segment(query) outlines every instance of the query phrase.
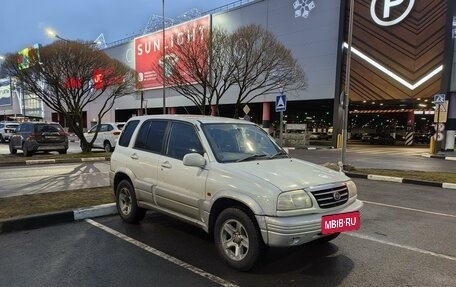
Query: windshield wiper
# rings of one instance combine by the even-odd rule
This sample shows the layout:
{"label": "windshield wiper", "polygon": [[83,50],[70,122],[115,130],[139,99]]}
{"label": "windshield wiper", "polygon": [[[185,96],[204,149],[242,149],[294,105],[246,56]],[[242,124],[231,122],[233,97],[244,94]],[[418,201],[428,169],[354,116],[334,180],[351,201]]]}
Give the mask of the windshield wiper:
{"label": "windshield wiper", "polygon": [[269,155],[263,154],[251,154],[247,156],[238,160],[235,161],[238,162],[239,162],[251,160],[259,158],[267,157]]}
{"label": "windshield wiper", "polygon": [[273,155],[269,156],[269,159],[273,159],[279,157],[284,157],[288,158],[289,156],[286,152],[282,151],[279,151],[279,152]]}

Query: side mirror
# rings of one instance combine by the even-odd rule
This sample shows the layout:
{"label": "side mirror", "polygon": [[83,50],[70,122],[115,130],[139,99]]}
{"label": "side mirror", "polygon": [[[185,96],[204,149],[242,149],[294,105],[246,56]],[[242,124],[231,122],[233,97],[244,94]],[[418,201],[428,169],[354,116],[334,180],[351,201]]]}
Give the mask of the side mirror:
{"label": "side mirror", "polygon": [[203,156],[197,153],[188,153],[190,154],[186,154],[183,159],[183,164],[186,166],[192,166],[202,168],[206,165],[206,161]]}

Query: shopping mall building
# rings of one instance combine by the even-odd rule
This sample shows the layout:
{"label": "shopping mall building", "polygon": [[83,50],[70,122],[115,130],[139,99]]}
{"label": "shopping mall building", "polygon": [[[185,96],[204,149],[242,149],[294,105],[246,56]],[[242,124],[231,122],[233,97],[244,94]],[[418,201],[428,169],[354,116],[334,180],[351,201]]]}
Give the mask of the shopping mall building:
{"label": "shopping mall building", "polygon": [[[284,113],[287,124],[306,124],[309,130],[340,133],[345,112],[341,103],[347,82],[349,89],[348,131],[352,134],[383,132],[392,134],[421,133],[434,133],[433,122],[444,122],[441,141],[445,149],[454,149],[454,136],[456,128],[456,49],[454,42],[456,35],[456,0],[355,0],[351,10],[348,0],[264,0],[248,1],[244,0],[209,12],[199,18],[167,28],[164,35],[186,36],[194,28],[211,29],[219,26],[230,32],[243,25],[258,24],[275,34],[281,43],[291,50],[305,72],[308,84],[307,89],[287,93],[287,107]],[[112,111],[105,117],[104,121],[125,121],[133,115],[163,113],[163,88],[155,79],[154,71],[148,70],[146,62],[159,60],[161,31],[118,41],[105,49],[106,54],[123,62],[138,72],[144,82],[142,91],[118,99]],[[250,119],[268,128],[279,119],[274,109],[278,92],[257,97],[248,102]],[[165,105],[168,113],[198,113],[191,102],[170,88],[165,88]],[[10,104],[0,106],[5,114],[24,113],[28,117],[26,100],[19,102],[13,90]],[[222,98],[220,110],[222,116],[232,116],[236,97],[235,90]],[[86,111],[87,127],[93,122],[98,108],[96,103]],[[57,114],[45,108],[41,117],[47,120],[62,121]],[[349,81],[345,80],[349,64]],[[438,104],[434,103],[435,95],[439,95],[438,100]],[[350,22],[354,30],[349,33]]]}

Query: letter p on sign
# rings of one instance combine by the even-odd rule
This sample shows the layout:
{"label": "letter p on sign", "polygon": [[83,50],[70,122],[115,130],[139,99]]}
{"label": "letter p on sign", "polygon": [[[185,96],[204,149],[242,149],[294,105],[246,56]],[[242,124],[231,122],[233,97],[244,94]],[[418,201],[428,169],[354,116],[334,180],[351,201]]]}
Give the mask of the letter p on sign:
{"label": "letter p on sign", "polygon": [[403,3],[403,0],[385,0],[384,5],[383,18],[389,18],[390,16],[391,7],[397,6]]}

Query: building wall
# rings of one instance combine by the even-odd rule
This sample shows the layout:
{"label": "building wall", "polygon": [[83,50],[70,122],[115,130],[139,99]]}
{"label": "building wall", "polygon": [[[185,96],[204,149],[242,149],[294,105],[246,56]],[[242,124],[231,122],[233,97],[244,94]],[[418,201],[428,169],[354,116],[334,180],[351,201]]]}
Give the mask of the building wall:
{"label": "building wall", "polygon": [[[261,25],[275,34],[284,45],[290,49],[301,65],[306,75],[308,83],[308,89],[287,95],[289,101],[295,101],[319,99],[329,99],[334,98],[335,91],[340,6],[340,0],[314,1],[315,6],[306,17],[295,17],[296,10],[293,5],[294,0],[259,0],[246,5],[212,15],[212,27],[222,27],[228,31],[233,31],[237,28],[245,25],[254,24]],[[134,69],[134,45],[133,41],[105,50],[108,55],[121,61]],[[134,109],[140,107],[140,92],[120,98],[115,105],[115,109]],[[189,100],[179,95],[171,89],[166,89],[166,105],[169,107],[190,106],[194,105]],[[149,108],[157,108],[162,107],[162,89],[144,90],[144,97]],[[221,104],[227,104],[234,103],[236,95],[234,89],[222,98]],[[276,94],[256,98],[253,102],[274,101]]]}
{"label": "building wall", "polygon": [[[444,73],[449,73],[449,66],[421,84],[411,87],[427,75],[445,63],[445,49],[448,39],[446,27],[449,15],[448,10],[452,0],[434,0],[430,6],[428,0],[415,0],[412,10],[403,21],[395,25],[384,27],[374,22],[370,10],[372,3],[377,2],[376,12],[380,13],[384,1],[368,0],[356,0],[354,10],[353,47],[366,56],[404,80],[400,82],[364,59],[358,54],[352,54],[352,65],[350,83],[350,101],[399,100],[428,97],[440,92]],[[338,101],[338,96],[343,89],[345,70],[345,59],[340,56],[343,49],[339,37],[340,29],[345,28],[345,40],[347,35],[349,1],[335,0],[313,0],[306,3],[314,3],[313,8],[307,7],[309,12],[304,18],[299,7],[294,7],[295,0],[259,0],[245,5],[212,15],[212,25],[232,31],[241,26],[251,24],[258,24],[273,32],[284,45],[290,49],[301,65],[307,76],[308,89],[287,95],[289,102],[326,99]],[[141,93],[138,92],[118,99],[113,109],[103,120],[114,121],[116,110],[133,110],[132,115],[139,113]],[[121,45],[105,49],[106,54],[134,68],[134,42],[130,41]],[[170,89],[166,89],[166,107],[194,106],[191,102]],[[142,92],[149,108],[162,108],[162,88]],[[392,17],[399,17],[411,0],[404,0],[402,6],[392,10]],[[235,103],[235,92],[231,91],[222,99],[222,104]],[[274,102],[276,94],[256,98],[253,102]],[[96,104],[91,106],[88,112],[88,122],[94,117],[98,108]],[[456,91],[456,73],[452,73],[451,89]],[[456,57],[454,57],[452,71],[456,70]],[[338,118],[336,110],[335,115],[336,123]],[[345,16],[344,21],[339,18]]]}

